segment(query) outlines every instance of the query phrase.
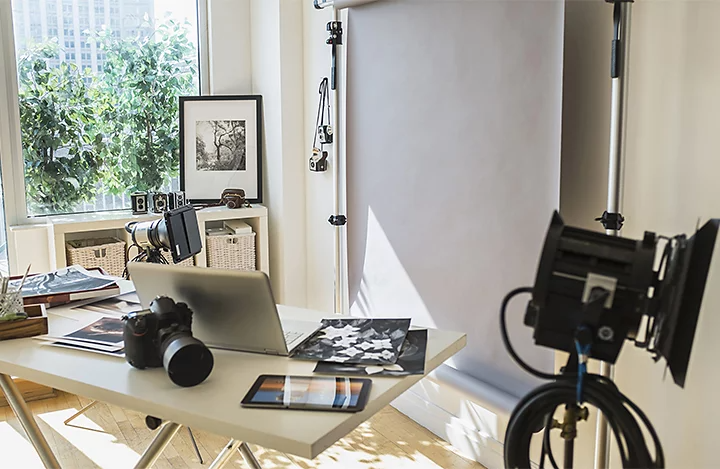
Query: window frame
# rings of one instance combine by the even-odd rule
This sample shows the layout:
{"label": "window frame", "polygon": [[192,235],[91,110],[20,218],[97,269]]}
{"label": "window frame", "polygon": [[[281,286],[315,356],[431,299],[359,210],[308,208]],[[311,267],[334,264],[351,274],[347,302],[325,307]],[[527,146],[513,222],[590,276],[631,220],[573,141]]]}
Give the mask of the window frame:
{"label": "window frame", "polygon": [[[0,119],[0,171],[4,201],[6,227],[26,225],[44,224],[47,216],[28,216],[21,138],[18,92],[17,64],[11,0],[0,0],[0,115],[8,116],[8,120]],[[198,46],[200,94],[209,94],[208,0],[195,0],[198,19]],[[8,250],[12,247],[11,236],[8,236]]]}

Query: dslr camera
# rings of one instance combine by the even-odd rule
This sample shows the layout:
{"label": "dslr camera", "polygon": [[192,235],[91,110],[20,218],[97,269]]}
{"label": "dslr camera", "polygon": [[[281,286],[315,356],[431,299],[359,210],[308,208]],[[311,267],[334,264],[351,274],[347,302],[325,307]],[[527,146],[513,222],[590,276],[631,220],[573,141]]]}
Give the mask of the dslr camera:
{"label": "dslr camera", "polygon": [[214,363],[213,355],[203,343],[192,336],[191,328],[192,318],[192,310],[184,303],[176,303],[169,297],[157,297],[150,305],[149,309],[131,313],[123,317],[124,325],[123,334],[126,360],[132,366],[139,369],[164,367],[170,379],[179,386],[188,387],[197,385],[204,381],[211,373]]}

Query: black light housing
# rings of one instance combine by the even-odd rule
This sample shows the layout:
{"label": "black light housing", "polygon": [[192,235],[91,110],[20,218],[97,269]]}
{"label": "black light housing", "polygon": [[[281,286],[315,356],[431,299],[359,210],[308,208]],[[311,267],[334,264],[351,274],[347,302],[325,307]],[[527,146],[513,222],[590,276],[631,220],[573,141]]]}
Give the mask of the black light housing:
{"label": "black light housing", "polygon": [[[716,219],[709,221],[691,238],[681,235],[666,239],[647,231],[642,240],[622,238],[565,225],[559,214],[554,212],[539,263],[532,297],[525,314],[525,324],[534,328],[535,344],[568,352],[575,351],[575,339],[579,330],[590,331],[592,338],[591,357],[615,364],[625,339],[634,340],[637,345],[666,360],[676,385],[684,386],[691,349],[720,221]],[[661,263],[656,271],[653,267],[657,246],[665,242]]]}

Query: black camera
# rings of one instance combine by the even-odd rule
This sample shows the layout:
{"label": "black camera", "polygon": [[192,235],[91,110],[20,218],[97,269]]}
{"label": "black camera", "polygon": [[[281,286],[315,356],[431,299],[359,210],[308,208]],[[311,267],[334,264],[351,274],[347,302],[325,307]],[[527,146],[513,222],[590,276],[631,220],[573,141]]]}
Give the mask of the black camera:
{"label": "black camera", "polygon": [[150,208],[153,213],[162,213],[168,210],[168,194],[164,193],[151,193],[150,196]]}
{"label": "black camera", "polygon": [[185,303],[176,303],[169,297],[157,297],[150,305],[149,309],[131,313],[123,317],[124,323],[123,335],[126,359],[129,364],[138,369],[164,367],[170,378],[175,384],[185,387],[194,386],[204,381],[212,371],[214,361],[212,353],[202,342],[191,335],[192,311]]}
{"label": "black camera", "polygon": [[319,150],[318,148],[314,148],[313,153],[309,161],[309,167],[310,171],[317,172],[323,172],[327,170],[327,164],[328,152]]}
{"label": "black camera", "polygon": [[148,196],[147,192],[136,192],[131,195],[131,199],[132,211],[133,215],[144,214],[148,212]]}
{"label": "black camera", "polygon": [[318,138],[321,144],[333,144],[333,131],[332,126],[328,125],[320,125],[318,128]]}
{"label": "black camera", "polygon": [[179,208],[188,205],[185,193],[184,191],[176,191],[168,193],[168,209],[171,210]]}

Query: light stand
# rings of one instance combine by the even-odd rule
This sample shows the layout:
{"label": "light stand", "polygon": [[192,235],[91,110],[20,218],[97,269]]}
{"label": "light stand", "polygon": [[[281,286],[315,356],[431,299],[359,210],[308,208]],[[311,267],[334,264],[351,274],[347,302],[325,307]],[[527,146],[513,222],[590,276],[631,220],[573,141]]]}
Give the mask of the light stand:
{"label": "light stand", "polygon": [[[632,0],[605,0],[613,4],[613,32],[611,70],[611,112],[608,173],[607,210],[598,220],[602,223],[608,235],[619,236],[624,220],[621,214],[623,177],[625,153],[627,98],[627,89]],[[596,432],[594,468],[601,469],[608,467],[610,437],[607,420],[602,413],[598,413]],[[600,362],[600,374],[612,380],[614,376],[614,366],[605,362]]]}
{"label": "light stand", "polygon": [[343,229],[347,222],[343,207],[344,198],[342,197],[340,187],[341,179],[340,168],[340,136],[342,135],[340,125],[340,105],[338,72],[342,56],[338,49],[343,43],[343,33],[342,24],[339,20],[338,10],[333,6],[332,11],[332,21],[327,24],[329,35],[326,43],[331,46],[332,56],[331,60],[330,91],[332,103],[332,124],[334,135],[332,146],[333,157],[332,166],[333,188],[333,213],[327,221],[334,227],[334,310],[337,315],[345,312],[345,292],[342,247]]}

